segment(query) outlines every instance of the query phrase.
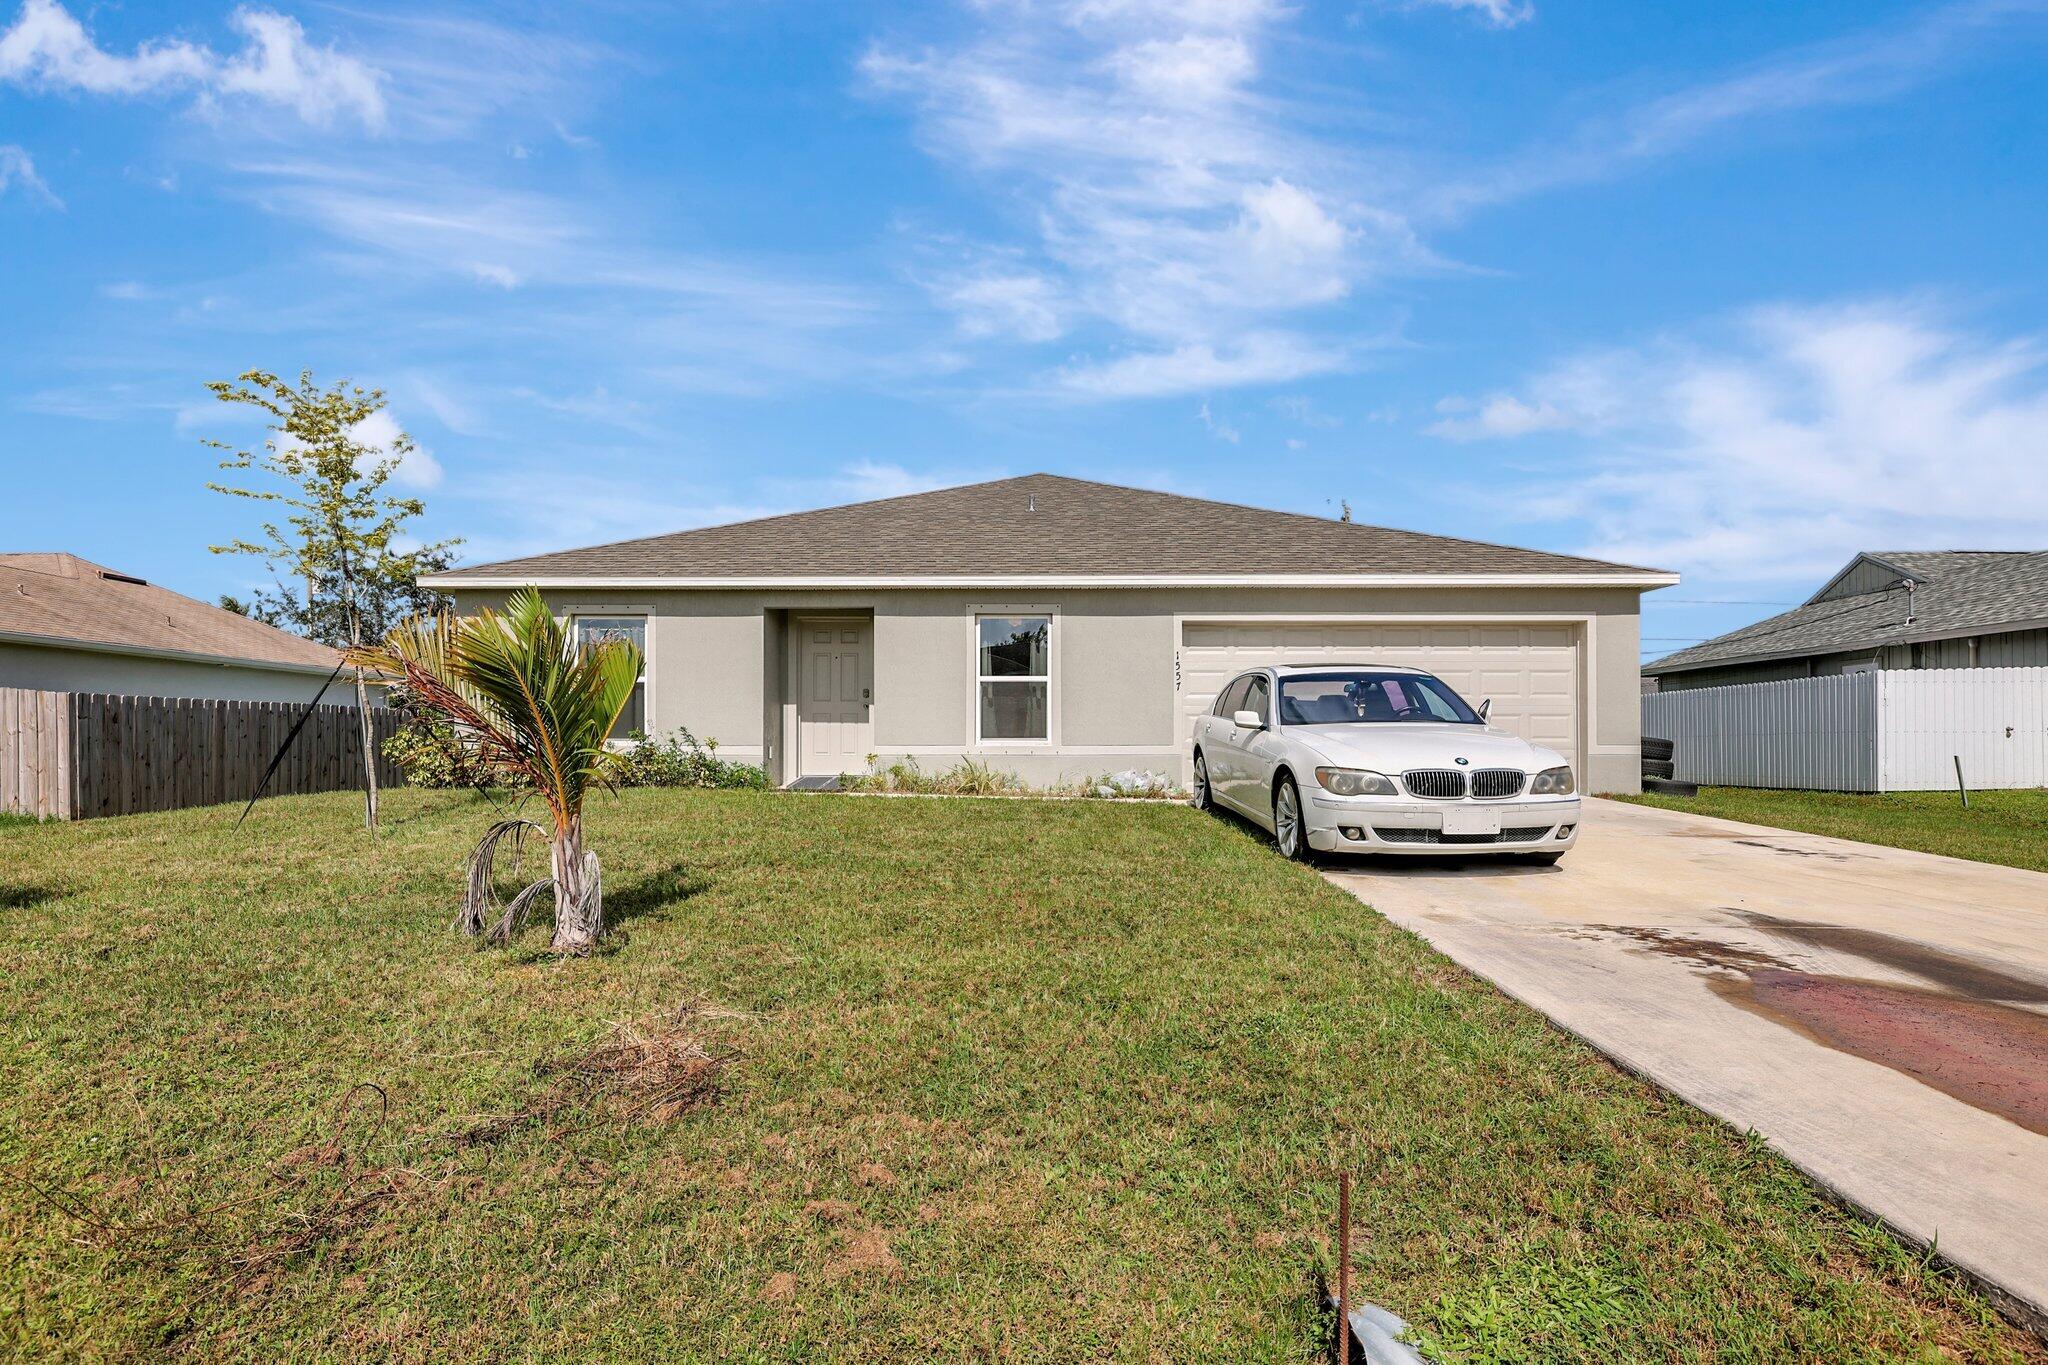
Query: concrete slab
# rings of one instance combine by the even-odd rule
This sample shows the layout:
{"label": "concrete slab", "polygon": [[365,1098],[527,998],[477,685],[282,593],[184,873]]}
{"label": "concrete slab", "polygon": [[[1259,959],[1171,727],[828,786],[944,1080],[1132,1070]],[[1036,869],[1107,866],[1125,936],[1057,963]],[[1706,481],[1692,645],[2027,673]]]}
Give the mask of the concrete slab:
{"label": "concrete slab", "polygon": [[1326,868],[1329,879],[1626,1066],[1741,1129],[1752,1129],[1823,1185],[1979,1278],[2039,1326],[2048,1323],[2048,875],[1607,801],[1589,801],[1579,846],[1553,869],[1485,861],[1355,861]]}

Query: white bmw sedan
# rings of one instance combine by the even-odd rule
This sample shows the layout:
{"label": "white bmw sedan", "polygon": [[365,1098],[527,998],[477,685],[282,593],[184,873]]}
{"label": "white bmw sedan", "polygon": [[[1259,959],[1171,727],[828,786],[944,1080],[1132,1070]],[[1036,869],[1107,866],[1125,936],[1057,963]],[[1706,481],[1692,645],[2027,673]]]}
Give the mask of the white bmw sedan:
{"label": "white bmw sedan", "polygon": [[1565,757],[1486,723],[1486,703],[1477,712],[1443,681],[1420,670],[1363,664],[1256,668],[1233,679],[1192,729],[1192,795],[1197,808],[1225,805],[1272,831],[1284,856],[1307,860],[1313,851],[1394,854],[1488,853],[1553,864],[1575,842],[1581,813],[1573,772]]}

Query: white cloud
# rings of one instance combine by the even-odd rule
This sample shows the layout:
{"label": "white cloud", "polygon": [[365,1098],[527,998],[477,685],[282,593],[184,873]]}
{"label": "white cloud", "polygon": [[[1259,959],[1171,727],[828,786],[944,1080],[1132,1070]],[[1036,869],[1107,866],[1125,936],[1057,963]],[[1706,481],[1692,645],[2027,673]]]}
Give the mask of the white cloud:
{"label": "white cloud", "polygon": [[63,208],[62,202],[40,177],[29,153],[18,145],[0,143],[0,194],[17,187],[30,196],[54,207]]}
{"label": "white cloud", "polygon": [[941,299],[956,315],[961,333],[971,337],[1010,336],[1026,342],[1044,342],[1058,337],[1064,331],[1056,285],[1042,275],[1012,270],[992,269],[947,283],[939,291]]}
{"label": "white cloud", "polygon": [[1212,415],[1209,403],[1205,400],[1199,406],[1197,414],[1205,429],[1216,439],[1237,445],[1241,440],[1241,432],[1226,420],[1218,418]]}
{"label": "white cloud", "polygon": [[385,407],[350,428],[350,437],[383,457],[397,455],[398,464],[392,475],[392,483],[416,490],[429,490],[439,485],[443,476],[442,468],[429,451],[412,441],[401,453],[396,445],[405,432],[390,409]]}
{"label": "white cloud", "polygon": [[1497,394],[1445,434],[1471,438],[1549,432],[1537,480],[1510,493],[1535,516],[1584,519],[1594,528],[1589,552],[1628,562],[1673,566],[1735,580],[1807,579],[1831,570],[1856,550],[1878,548],[2038,548],[2048,517],[2048,480],[2041,477],[2041,452],[2048,449],[2048,341],[2030,336],[2002,339],[1967,332],[1926,302],[1894,301],[1754,308],[1721,327],[1576,359],[1530,381],[1519,395]]}
{"label": "white cloud", "polygon": [[[1257,0],[1169,3],[1165,0],[986,0],[972,8],[977,30],[964,41],[918,49],[877,45],[863,59],[862,70],[874,90],[915,104],[922,142],[936,155],[976,175],[1013,205],[1030,245],[988,249],[1000,266],[935,281],[937,301],[961,316],[963,332],[1045,341],[1095,325],[1140,348],[1138,357],[1074,365],[1047,378],[1051,387],[1108,392],[1126,375],[1139,391],[1179,391],[1186,383],[1143,378],[1138,372],[1199,371],[1207,387],[1266,382],[1274,365],[1229,365],[1233,352],[1256,356],[1262,347],[1237,341],[1247,333],[1281,334],[1291,315],[1346,299],[1365,281],[1431,262],[1402,215],[1359,198],[1361,181],[1344,150],[1303,133],[1285,95],[1264,90],[1261,55],[1289,10]],[[1325,346],[1311,370],[1279,365],[1281,373],[1320,371],[1347,350]]]}
{"label": "white cloud", "polygon": [[1304,337],[1282,332],[1246,333],[1233,344],[1195,343],[1165,351],[1135,353],[1105,362],[1084,362],[1061,369],[1053,377],[1058,388],[1072,395],[1095,398],[1154,397],[1248,384],[1282,383],[1348,368],[1351,358],[1342,348],[1327,347]]}
{"label": "white cloud", "polygon": [[1538,431],[1565,428],[1574,424],[1574,418],[1546,402],[1533,405],[1508,394],[1495,394],[1486,399],[1471,416],[1464,415],[1473,406],[1460,400],[1448,399],[1438,405],[1438,410],[1446,415],[1425,429],[1431,434],[1454,439],[1474,439],[1488,437],[1513,437]]}
{"label": "white cloud", "polygon": [[386,112],[380,73],[351,55],[309,43],[297,20],[267,10],[246,8],[233,11],[228,21],[246,40],[241,51],[224,57],[204,46],[177,39],[146,41],[126,56],[102,49],[79,21],[55,0],[26,0],[17,21],[0,36],[0,79],[34,89],[73,93],[134,96],[190,89],[209,108],[240,97],[291,109],[306,122],[325,127],[346,114],[372,130],[383,127]]}
{"label": "white cloud", "polygon": [[1439,8],[1472,11],[1488,23],[1498,27],[1514,27],[1535,17],[1535,6],[1527,0],[1407,0],[1407,8]]}
{"label": "white cloud", "polygon": [[229,22],[249,40],[243,51],[220,65],[211,86],[223,94],[240,94],[293,109],[304,121],[317,126],[330,126],[342,114],[354,114],[366,127],[381,128],[386,117],[379,73],[352,57],[308,43],[298,20],[268,11],[238,9]]}

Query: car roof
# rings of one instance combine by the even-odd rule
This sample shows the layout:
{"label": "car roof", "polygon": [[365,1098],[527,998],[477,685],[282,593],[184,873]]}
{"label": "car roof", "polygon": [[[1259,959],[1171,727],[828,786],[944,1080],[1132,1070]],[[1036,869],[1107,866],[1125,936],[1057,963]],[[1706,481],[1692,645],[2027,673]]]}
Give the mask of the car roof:
{"label": "car roof", "polygon": [[1425,674],[1426,670],[1411,666],[1354,661],[1344,661],[1318,664],[1286,664],[1269,666],[1275,672],[1281,674],[1321,673],[1349,670],[1370,670],[1380,672],[1398,672],[1416,674]]}

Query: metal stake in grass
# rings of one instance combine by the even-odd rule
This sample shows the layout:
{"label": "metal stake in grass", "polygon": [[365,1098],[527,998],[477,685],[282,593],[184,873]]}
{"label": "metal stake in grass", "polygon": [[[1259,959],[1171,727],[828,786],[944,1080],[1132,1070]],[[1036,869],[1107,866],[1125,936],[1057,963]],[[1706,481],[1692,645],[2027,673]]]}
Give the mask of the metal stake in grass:
{"label": "metal stake in grass", "polygon": [[1969,797],[1965,783],[1959,755],[1953,756],[1962,806],[1966,811],[1969,807]]}
{"label": "metal stake in grass", "polygon": [[1348,1306],[1349,1302],[1351,1247],[1351,1177],[1348,1171],[1339,1172],[1337,1328],[1338,1332],[1338,1358],[1340,1365],[1349,1365],[1351,1336]]}

